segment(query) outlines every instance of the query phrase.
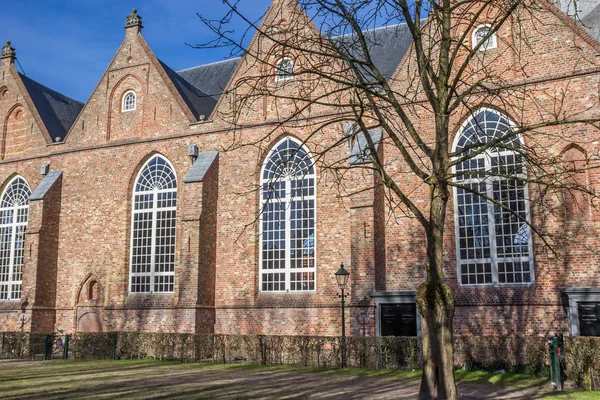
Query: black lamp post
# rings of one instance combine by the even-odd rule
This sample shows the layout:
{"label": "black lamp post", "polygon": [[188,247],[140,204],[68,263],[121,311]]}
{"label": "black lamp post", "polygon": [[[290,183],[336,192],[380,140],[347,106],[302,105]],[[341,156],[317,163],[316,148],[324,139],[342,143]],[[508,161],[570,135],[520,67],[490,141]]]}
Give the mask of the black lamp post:
{"label": "black lamp post", "polygon": [[344,293],[348,280],[350,273],[344,269],[344,265],[342,263],[339,270],[335,274],[336,279],[341,291],[341,295],[337,295],[341,298],[342,324],[341,350],[342,353],[341,362],[341,367],[344,368],[346,367],[346,350],[345,335],[345,297],[349,295]]}

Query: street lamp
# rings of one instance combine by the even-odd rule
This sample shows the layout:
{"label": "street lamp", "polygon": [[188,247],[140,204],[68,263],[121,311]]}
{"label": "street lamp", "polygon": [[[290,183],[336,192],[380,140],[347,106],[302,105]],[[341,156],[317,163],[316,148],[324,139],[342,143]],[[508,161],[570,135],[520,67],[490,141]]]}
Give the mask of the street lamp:
{"label": "street lamp", "polygon": [[341,350],[342,354],[341,363],[341,367],[344,368],[346,367],[346,359],[345,326],[345,297],[349,295],[344,293],[348,280],[350,273],[344,269],[344,266],[342,262],[339,270],[335,274],[336,279],[339,286],[341,290],[341,295],[337,296],[341,298],[342,325]]}

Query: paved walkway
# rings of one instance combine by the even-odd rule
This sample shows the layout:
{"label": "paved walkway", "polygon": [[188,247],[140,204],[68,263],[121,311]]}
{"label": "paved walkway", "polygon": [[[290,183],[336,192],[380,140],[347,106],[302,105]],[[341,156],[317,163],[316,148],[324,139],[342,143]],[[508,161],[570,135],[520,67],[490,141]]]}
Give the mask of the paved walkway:
{"label": "paved walkway", "polygon": [[[0,361],[0,397],[7,399],[38,399],[42,400],[83,398],[97,399],[256,399],[411,399],[418,395],[419,379],[401,379],[385,376],[371,376],[335,371],[315,372],[270,368],[158,362],[106,361],[67,362],[57,361],[42,362],[38,361]],[[461,383],[458,387],[465,399],[533,399],[548,394],[549,385],[515,388],[468,383]]]}

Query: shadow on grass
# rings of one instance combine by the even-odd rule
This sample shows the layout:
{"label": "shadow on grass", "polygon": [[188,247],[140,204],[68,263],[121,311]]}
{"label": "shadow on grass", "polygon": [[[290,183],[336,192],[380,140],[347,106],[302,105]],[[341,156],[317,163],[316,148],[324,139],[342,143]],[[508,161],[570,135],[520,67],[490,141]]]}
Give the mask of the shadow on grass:
{"label": "shadow on grass", "polygon": [[[126,360],[68,361],[58,360],[43,362],[0,363],[0,391],[2,398],[25,398],[40,400],[83,398],[111,398],[144,399],[190,398],[213,399],[233,398],[292,399],[310,398],[319,399],[408,399],[417,397],[421,371],[398,370],[334,369],[281,366],[263,366],[243,364],[184,363],[175,361]],[[456,375],[460,391],[469,399],[503,398],[526,399],[541,396],[560,399],[583,399],[600,398],[596,392],[593,397],[575,397],[587,392],[575,392],[559,394],[549,393],[549,379],[513,373],[496,374],[479,371],[472,372],[457,370]]]}

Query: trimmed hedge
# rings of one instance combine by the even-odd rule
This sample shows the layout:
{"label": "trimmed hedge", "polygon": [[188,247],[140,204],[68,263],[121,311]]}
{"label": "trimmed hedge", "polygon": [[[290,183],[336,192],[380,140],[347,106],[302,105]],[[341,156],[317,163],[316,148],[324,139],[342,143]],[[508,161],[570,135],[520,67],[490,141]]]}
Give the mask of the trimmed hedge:
{"label": "trimmed hedge", "polygon": [[[250,363],[265,365],[294,365],[335,368],[341,366],[341,345],[339,337],[297,336],[182,334],[125,332],[110,332],[106,333],[79,333],[69,336],[69,358],[80,359],[100,359],[104,358],[178,360],[187,362]],[[537,375],[549,375],[547,339],[543,337],[514,335],[516,336],[455,336],[454,351],[456,367],[492,371],[502,370]],[[347,366],[377,369],[419,368],[422,364],[420,337],[358,337],[346,338]],[[565,374],[579,387],[589,389],[600,389],[600,337],[565,337]],[[42,358],[45,334],[32,334],[8,332],[2,334],[3,341],[1,358]],[[55,348],[53,352],[54,358],[61,358],[64,350]],[[59,334],[54,334],[55,341]]]}

